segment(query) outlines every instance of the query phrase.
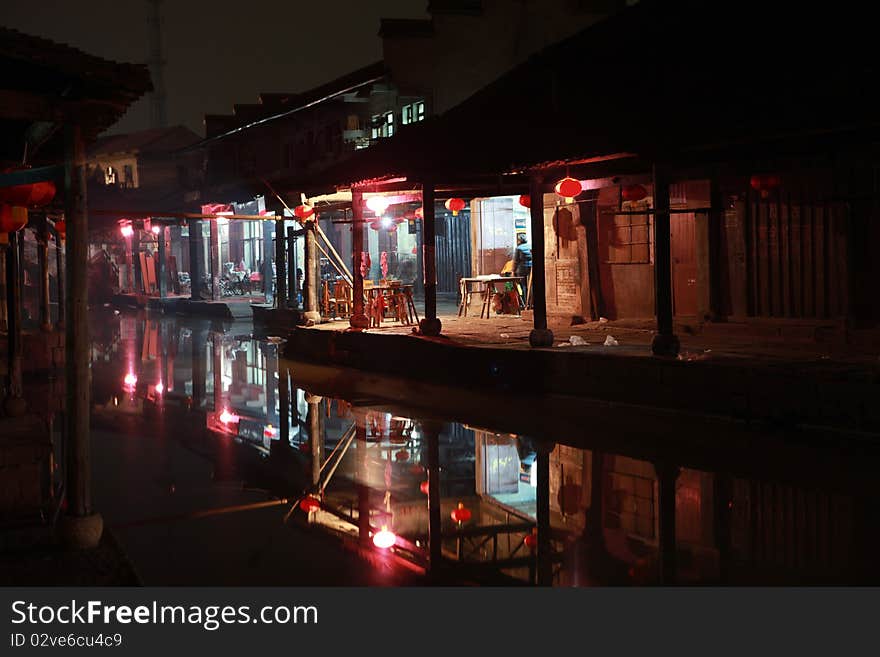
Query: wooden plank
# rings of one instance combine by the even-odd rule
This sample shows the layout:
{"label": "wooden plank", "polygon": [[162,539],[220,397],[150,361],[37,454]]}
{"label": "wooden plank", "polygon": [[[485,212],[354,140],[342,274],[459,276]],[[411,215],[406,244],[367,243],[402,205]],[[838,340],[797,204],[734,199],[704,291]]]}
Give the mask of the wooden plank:
{"label": "wooden plank", "polygon": [[759,302],[756,315],[765,317],[772,315],[772,273],[770,265],[771,251],[769,228],[769,214],[767,204],[757,201],[756,206],[757,242],[758,286],[758,296]]}
{"label": "wooden plank", "polygon": [[803,276],[803,313],[805,317],[816,317],[815,288],[815,278],[816,274],[814,262],[814,242],[813,238],[815,217],[812,204],[808,201],[802,201],[801,206],[802,228]]}
{"label": "wooden plank", "polygon": [[763,204],[766,209],[767,233],[767,253],[769,277],[769,315],[777,317],[782,315],[781,287],[782,279],[780,253],[781,253],[780,242],[779,209],[776,201],[770,201]]}
{"label": "wooden plank", "polygon": [[788,203],[790,249],[791,269],[790,273],[791,287],[791,315],[799,318],[804,316],[804,302],[803,295],[804,291],[803,270],[802,225],[801,207],[798,201],[789,194]]}

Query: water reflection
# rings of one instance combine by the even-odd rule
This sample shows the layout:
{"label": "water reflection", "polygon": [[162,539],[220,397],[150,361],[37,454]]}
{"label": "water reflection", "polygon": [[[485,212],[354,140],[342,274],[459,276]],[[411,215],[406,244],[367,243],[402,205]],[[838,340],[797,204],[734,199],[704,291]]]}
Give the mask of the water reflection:
{"label": "water reflection", "polygon": [[[316,388],[297,365],[280,357],[283,345],[278,339],[254,339],[250,326],[111,315],[97,326],[93,346],[93,399],[97,422],[136,418],[167,439],[192,440],[199,427],[209,441],[231,441],[238,449],[205,450],[219,476],[231,472],[292,501],[287,520],[334,537],[378,567],[402,567],[449,582],[533,583],[563,586],[729,583],[759,584],[877,582],[877,499],[869,486],[840,486],[836,477],[798,485],[781,470],[778,476],[745,476],[740,472],[689,467],[688,456],[652,448],[652,458],[639,458],[632,449],[616,451],[550,435],[528,436],[510,431],[511,419],[504,408],[495,430],[483,423],[444,422],[420,412],[401,411],[408,400],[384,403],[381,389],[366,399],[335,391],[327,378]],[[256,453],[262,463],[257,469],[241,466]],[[575,422],[583,411],[575,407],[570,413]],[[761,448],[752,448],[755,460],[763,458]]]}

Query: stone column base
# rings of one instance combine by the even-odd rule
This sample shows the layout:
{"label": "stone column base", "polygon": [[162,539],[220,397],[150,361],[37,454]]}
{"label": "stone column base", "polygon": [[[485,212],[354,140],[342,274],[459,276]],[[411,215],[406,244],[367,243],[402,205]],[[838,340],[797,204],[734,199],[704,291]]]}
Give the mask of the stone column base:
{"label": "stone column base", "polygon": [[91,549],[97,547],[100,542],[103,532],[103,518],[99,513],[86,516],[78,516],[64,515],[59,522],[59,536],[62,543],[67,548],[76,550]]}
{"label": "stone column base", "polygon": [[365,314],[361,314],[359,315],[352,315],[350,318],[350,327],[353,329],[365,329],[369,328],[369,320]]}
{"label": "stone column base", "polygon": [[314,325],[321,322],[321,314],[317,311],[306,311],[302,314],[307,326]]}
{"label": "stone column base", "polygon": [[553,332],[549,329],[541,329],[535,328],[530,332],[529,341],[531,347],[549,347],[553,346],[554,338]]}
{"label": "stone column base", "polygon": [[652,342],[652,354],[660,356],[677,356],[680,350],[680,343],[678,337],[673,334],[661,334],[659,333],[654,335]]}
{"label": "stone column base", "polygon": [[435,337],[441,335],[442,324],[439,318],[423,318],[419,323],[419,328],[422,335]]}

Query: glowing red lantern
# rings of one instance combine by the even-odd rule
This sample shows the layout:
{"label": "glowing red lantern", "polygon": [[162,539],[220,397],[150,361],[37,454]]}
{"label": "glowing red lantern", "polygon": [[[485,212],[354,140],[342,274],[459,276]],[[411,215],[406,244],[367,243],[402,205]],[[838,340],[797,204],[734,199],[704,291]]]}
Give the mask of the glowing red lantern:
{"label": "glowing red lantern", "polygon": [[60,219],[55,222],[55,229],[62,240],[66,238],[66,219]]}
{"label": "glowing red lantern", "polygon": [[762,198],[766,198],[771,190],[778,188],[781,184],[781,180],[779,176],[774,174],[761,174],[757,175],[753,175],[750,179],[750,186],[757,191],[759,191]]}
{"label": "glowing red lantern", "polygon": [[392,532],[388,530],[386,526],[383,526],[382,529],[373,536],[373,542],[375,546],[381,549],[387,549],[396,544],[396,535]]}
{"label": "glowing red lantern", "polygon": [[424,208],[420,207],[414,211],[414,217],[418,219],[422,219],[423,217],[423,209]]}
{"label": "glowing red lantern", "polygon": [[408,450],[399,450],[395,455],[396,460],[401,462],[409,460],[410,456]]}
{"label": "glowing red lantern", "polygon": [[520,205],[526,208],[531,208],[531,199],[530,195],[523,194],[525,195],[520,195],[519,200]]}
{"label": "glowing red lantern", "polygon": [[467,522],[471,519],[472,515],[471,511],[464,506],[465,503],[459,502],[457,508],[451,512],[451,516],[452,520],[459,524]]}
{"label": "glowing red lantern", "polygon": [[579,195],[582,191],[582,186],[579,180],[567,176],[558,182],[555,187],[555,192],[561,197],[565,198],[566,202],[571,203],[575,197]]}
{"label": "glowing red lantern", "polygon": [[301,500],[299,505],[302,510],[310,513],[318,510],[321,508],[321,504],[319,500],[313,496],[309,495]]}
{"label": "glowing red lantern", "polygon": [[42,206],[51,202],[55,196],[56,190],[54,182],[50,181],[39,182],[0,188],[0,202],[7,203],[18,206],[27,207]]}
{"label": "glowing red lantern", "polygon": [[464,200],[460,198],[454,197],[447,200],[445,204],[446,209],[452,212],[453,216],[457,216],[460,211],[465,208],[466,204]]}
{"label": "glowing red lantern", "polygon": [[294,207],[294,214],[297,218],[301,220],[305,220],[309,218],[315,214],[315,210],[312,206],[305,204]]}
{"label": "glowing red lantern", "polygon": [[526,535],[524,539],[524,543],[529,549],[534,550],[537,546],[537,529],[533,528],[531,533]]}
{"label": "glowing red lantern", "polygon": [[622,200],[630,202],[635,202],[640,201],[647,197],[647,191],[643,185],[629,185],[622,188],[621,192]]}
{"label": "glowing red lantern", "polygon": [[22,207],[17,207],[5,204],[0,204],[0,233],[11,233],[16,232],[22,229],[26,226],[28,219],[27,209]]}
{"label": "glowing red lantern", "polygon": [[430,481],[426,480],[420,483],[420,490],[423,494],[428,495],[429,493],[429,482]]}

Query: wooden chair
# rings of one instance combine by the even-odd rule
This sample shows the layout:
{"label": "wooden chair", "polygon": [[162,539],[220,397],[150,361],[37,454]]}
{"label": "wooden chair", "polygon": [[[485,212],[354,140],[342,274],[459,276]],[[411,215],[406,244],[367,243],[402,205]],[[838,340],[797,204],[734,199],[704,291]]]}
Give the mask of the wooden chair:
{"label": "wooden chair", "polygon": [[333,293],[329,300],[329,307],[330,315],[334,317],[349,317],[351,313],[352,303],[352,288],[346,281],[336,281],[333,287]]}

